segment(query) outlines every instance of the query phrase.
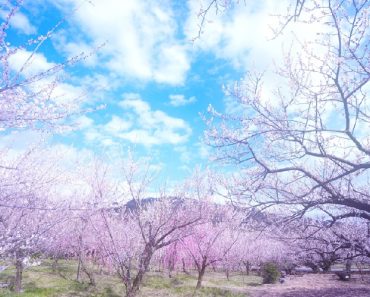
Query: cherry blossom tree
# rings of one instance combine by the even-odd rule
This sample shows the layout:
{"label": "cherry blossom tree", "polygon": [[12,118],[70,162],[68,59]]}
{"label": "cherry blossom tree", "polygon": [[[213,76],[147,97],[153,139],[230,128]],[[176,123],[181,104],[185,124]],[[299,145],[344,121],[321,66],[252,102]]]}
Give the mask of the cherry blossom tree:
{"label": "cherry blossom tree", "polygon": [[[46,241],[48,232],[56,225],[63,221],[63,217],[51,212],[56,206],[52,199],[54,194],[54,187],[58,180],[59,173],[51,159],[45,160],[37,150],[30,150],[29,152],[12,157],[4,153],[0,155],[3,166],[0,169],[1,173],[0,186],[0,257],[6,260],[12,259],[16,268],[15,285],[15,291],[20,292],[22,288],[22,275],[25,260],[34,253],[42,251],[42,246]],[[39,169],[35,172],[35,168]]]}
{"label": "cherry blossom tree", "polygon": [[111,210],[100,210],[100,223],[93,223],[99,234],[100,245],[103,247],[103,253],[109,266],[116,271],[126,288],[126,297],[136,296],[145,275],[149,268],[153,255],[159,250],[174,243],[187,234],[188,227],[196,223],[199,219],[198,215],[190,214],[190,209],[194,210],[194,206],[190,207],[187,202],[181,202],[181,205],[177,205],[172,201],[165,197],[160,197],[158,201],[152,202],[135,210],[125,209],[121,212],[113,214]]}
{"label": "cherry blossom tree", "polygon": [[3,130],[11,128],[22,129],[29,128],[41,130],[50,130],[54,131],[58,128],[62,127],[63,121],[72,115],[80,113],[81,101],[83,93],[81,91],[69,98],[61,83],[63,77],[66,77],[64,70],[68,67],[86,58],[93,53],[82,53],[66,60],[62,63],[45,62],[43,55],[39,52],[45,42],[46,44],[51,37],[63,22],[63,19],[47,32],[45,34],[29,39],[26,43],[18,45],[9,43],[7,36],[11,28],[11,21],[17,13],[22,8],[23,0],[17,0],[15,1],[7,1],[2,5],[2,9],[6,15],[3,22],[0,26],[0,69],[2,74],[0,80],[0,129]]}
{"label": "cherry blossom tree", "polygon": [[236,163],[241,169],[231,186],[233,199],[242,198],[251,205],[264,209],[269,208],[296,217],[301,217],[308,212],[325,215],[334,221],[352,216],[370,220],[369,165],[369,95],[369,2],[365,0],[348,1],[327,0],[323,1],[297,1],[298,10],[283,21],[286,26],[295,26],[300,23],[309,28],[319,29],[313,39],[304,39],[304,36],[297,36],[287,52],[283,56],[283,62],[272,75],[273,79],[279,86],[274,89],[265,83],[263,74],[251,72],[233,87],[227,88],[227,93],[234,98],[240,108],[229,114],[221,113],[210,107],[210,116],[207,120],[209,128],[206,134],[206,141],[216,150],[216,159]]}
{"label": "cherry blossom tree", "polygon": [[[0,26],[0,68],[2,74],[0,80],[0,132],[6,133],[21,129],[30,129],[45,130],[54,132],[63,125],[63,121],[72,115],[80,112],[80,100],[76,98],[65,98],[60,82],[66,68],[87,57],[84,53],[58,64],[44,61],[44,57],[40,52],[42,45],[47,42],[61,23],[59,23],[47,33],[30,39],[25,44],[9,44],[8,35],[12,30],[11,26],[12,20],[22,7],[23,0],[2,2],[1,9],[5,16]],[[53,210],[55,214],[56,205],[50,204],[51,196],[55,197],[55,189],[53,189],[59,173],[54,172],[55,161],[46,154],[44,158],[36,157],[38,150],[42,155],[43,149],[38,147],[26,149],[26,152],[15,157],[18,152],[9,148],[0,150],[0,186],[1,190],[0,199],[0,218],[2,231],[0,244],[2,255],[15,255],[17,271],[16,284],[16,291],[21,290],[21,281],[22,261],[28,254],[33,252],[35,247],[40,240],[40,236],[45,233],[50,226],[55,224],[54,219],[49,218],[49,210]]]}
{"label": "cherry blossom tree", "polygon": [[180,262],[182,254],[182,248],[179,241],[175,241],[175,242],[161,250],[161,255],[160,253],[158,260],[157,258],[157,263],[164,265],[162,266],[168,270],[168,278],[172,278],[173,274],[179,267]]}
{"label": "cherry blossom tree", "polygon": [[351,269],[351,263],[357,259],[364,256],[368,256],[370,240],[367,233],[367,226],[364,222],[355,219],[338,222],[334,224],[319,220],[306,219],[297,223],[295,227],[290,227],[290,231],[283,231],[283,237],[287,238],[289,236],[289,244],[296,253],[298,262],[311,268],[317,273],[320,269],[325,272],[330,270],[333,264],[346,262],[347,267],[349,273]]}
{"label": "cherry blossom tree", "polygon": [[149,268],[154,254],[158,251],[187,236],[191,226],[200,222],[200,213],[192,200],[184,199],[186,195],[180,195],[178,191],[175,196],[161,192],[160,196],[154,199],[148,199],[148,188],[152,181],[152,174],[150,166],[146,163],[137,162],[130,159],[121,168],[123,176],[122,187],[122,194],[126,199],[126,205],[108,208],[100,208],[92,223],[106,262],[109,267],[116,272],[125,286],[127,297],[132,297],[136,295]]}
{"label": "cherry blossom tree", "polygon": [[[207,30],[206,25],[208,22],[212,22],[209,15],[212,10],[217,14],[226,12],[234,6],[237,5],[247,5],[252,1],[226,0],[207,0],[205,1],[199,1],[200,8],[197,15],[198,21],[198,28],[197,34],[193,37],[192,41],[196,41],[201,38],[205,30]],[[274,29],[274,34],[277,36],[282,33],[285,28],[288,24],[297,20],[300,16],[305,6],[311,0],[292,0],[288,1],[288,5],[286,15],[281,16],[281,25]]]}
{"label": "cherry blossom tree", "polygon": [[[8,34],[12,34],[12,20],[22,7],[23,0],[2,2],[1,9],[4,14],[3,21],[0,26],[0,68],[2,74],[0,80],[0,131],[6,133],[21,129],[29,129],[46,130],[55,132],[63,123],[66,118],[79,112],[81,102],[77,99],[65,98],[60,82],[66,68],[87,57],[84,53],[78,56],[70,58],[63,63],[54,63],[46,61],[40,51],[42,45],[48,41],[62,21],[49,30],[46,34],[31,38],[23,44],[9,44]],[[20,152],[9,149],[1,149],[0,156],[0,169],[1,173],[0,184],[0,209],[1,235],[0,246],[1,254],[6,257],[15,256],[17,272],[15,287],[17,292],[21,290],[22,265],[24,258],[35,250],[47,230],[56,224],[56,211],[57,207],[50,202],[55,198],[55,184],[59,173],[54,172],[55,160],[50,159],[46,154],[44,158],[36,157],[38,149],[42,155],[43,150],[39,148],[30,148],[18,157],[13,157]]]}
{"label": "cherry blossom tree", "polygon": [[289,270],[291,263],[297,263],[295,259],[295,251],[288,242],[281,239],[276,236],[276,232],[272,232],[267,229],[262,232],[260,231],[253,230],[253,228],[247,229],[243,228],[241,232],[239,240],[237,243],[235,248],[238,262],[247,275],[249,275],[252,269],[259,270],[264,263],[269,262],[275,263],[283,270]]}
{"label": "cherry blossom tree", "polygon": [[225,206],[214,205],[207,203],[202,206],[203,211],[202,216],[204,223],[194,226],[191,236],[186,237],[180,241],[196,269],[198,274],[196,289],[201,288],[203,278],[208,267],[220,263],[231,251],[238,240],[240,219],[231,207]]}
{"label": "cherry blossom tree", "polygon": [[96,235],[94,227],[90,224],[94,223],[93,218],[97,210],[91,209],[87,204],[82,204],[77,208],[57,208],[51,212],[63,217],[63,221],[50,230],[47,234],[48,240],[43,243],[41,251],[45,257],[51,257],[53,261],[52,267],[54,272],[59,272],[58,267],[58,260],[63,259],[76,260],[77,264],[76,275],[75,281],[79,282],[83,282],[83,276],[87,276],[88,284],[92,286],[96,285],[95,271],[98,266],[102,267],[104,262],[102,258],[102,253],[100,249],[100,241]]}

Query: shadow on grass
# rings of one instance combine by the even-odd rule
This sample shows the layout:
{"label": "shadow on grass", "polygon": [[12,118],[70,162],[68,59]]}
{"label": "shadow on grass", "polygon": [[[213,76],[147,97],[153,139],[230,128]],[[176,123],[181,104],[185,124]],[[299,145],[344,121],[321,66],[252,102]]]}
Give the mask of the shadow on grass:
{"label": "shadow on grass", "polygon": [[248,282],[248,286],[256,287],[261,286],[261,283],[254,282],[250,282],[249,284]]}
{"label": "shadow on grass", "polygon": [[104,291],[104,296],[107,297],[121,297],[121,296],[117,294],[113,291],[112,287],[109,286],[105,288]]}
{"label": "shadow on grass", "polygon": [[234,292],[230,290],[220,288],[208,287],[202,287],[202,288],[195,291],[195,287],[186,286],[183,286],[179,287],[173,288],[174,295],[172,296],[183,296],[204,297],[245,297],[245,294]]}
{"label": "shadow on grass", "polygon": [[[329,289],[298,290],[300,291],[296,290],[278,295],[278,297],[369,297],[370,295],[370,288],[327,288]],[[267,294],[266,297],[268,296]]]}

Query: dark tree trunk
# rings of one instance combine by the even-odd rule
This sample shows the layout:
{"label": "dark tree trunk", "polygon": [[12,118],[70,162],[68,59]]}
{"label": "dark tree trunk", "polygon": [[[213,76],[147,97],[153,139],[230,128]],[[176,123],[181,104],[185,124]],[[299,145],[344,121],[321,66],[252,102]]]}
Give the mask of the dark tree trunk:
{"label": "dark tree trunk", "polygon": [[81,260],[81,267],[82,271],[86,274],[89,280],[89,285],[94,286],[96,285],[95,279],[93,271],[89,271],[84,263]]}
{"label": "dark tree trunk", "polygon": [[175,269],[175,260],[174,255],[171,255],[169,260],[168,263],[168,274],[169,278],[172,278],[172,273]]}
{"label": "dark tree trunk", "polygon": [[322,263],[321,267],[323,271],[324,272],[329,272],[331,269],[332,263],[330,262],[325,262],[323,263]]}
{"label": "dark tree trunk", "polygon": [[78,264],[76,277],[76,281],[79,282],[80,278],[81,267],[82,257],[82,237],[83,236],[79,235],[79,239],[78,256]]}
{"label": "dark tree trunk", "polygon": [[145,272],[146,271],[140,270],[139,270],[133,282],[132,281],[132,285],[128,287],[126,293],[126,297],[135,297],[138,292],[140,288],[140,286],[142,282]]}
{"label": "dark tree trunk", "polygon": [[319,268],[318,265],[315,264],[311,262],[306,262],[305,265],[312,269],[314,273],[318,273],[319,272]]}
{"label": "dark tree trunk", "polygon": [[198,277],[196,286],[196,290],[200,289],[201,287],[203,278],[205,273],[206,267],[206,260],[203,260],[201,267],[198,267],[201,269],[198,269]]}
{"label": "dark tree trunk", "polygon": [[170,264],[169,269],[169,273],[168,274],[169,278],[172,278],[172,273],[174,270],[174,265]]}
{"label": "dark tree trunk", "polygon": [[190,273],[186,270],[186,266],[185,261],[186,260],[182,259],[182,270],[185,274],[190,275]]}
{"label": "dark tree trunk", "polygon": [[80,280],[81,266],[82,258],[81,260],[81,256],[79,253],[78,260],[78,264],[76,276],[76,281],[79,282]]}
{"label": "dark tree trunk", "polygon": [[22,290],[22,283],[23,265],[23,258],[20,252],[17,252],[16,255],[16,274],[14,286],[14,289],[16,293],[20,293]]}
{"label": "dark tree trunk", "polygon": [[53,262],[52,263],[52,269],[53,273],[56,273],[57,271],[58,262],[59,258],[54,258]]}
{"label": "dark tree trunk", "polygon": [[248,261],[244,262],[243,262],[246,269],[246,273],[249,277],[250,273],[250,262]]}
{"label": "dark tree trunk", "polygon": [[352,263],[352,259],[347,259],[346,264],[346,271],[349,275],[351,273]]}
{"label": "dark tree trunk", "polygon": [[139,267],[137,274],[133,281],[131,286],[127,287],[126,293],[126,297],[135,297],[139,290],[143,280],[143,278],[145,274],[148,270],[152,256],[154,252],[153,248],[154,247],[149,244],[147,244],[145,248],[144,252],[140,260]]}
{"label": "dark tree trunk", "polygon": [[216,267],[213,263],[212,265],[212,269],[215,273],[216,271]]}

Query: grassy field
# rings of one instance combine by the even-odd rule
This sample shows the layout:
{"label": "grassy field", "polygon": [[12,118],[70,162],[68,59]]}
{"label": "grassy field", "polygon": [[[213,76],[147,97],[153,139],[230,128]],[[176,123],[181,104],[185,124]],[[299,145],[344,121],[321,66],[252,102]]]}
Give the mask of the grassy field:
{"label": "grassy field", "polygon": [[[87,279],[83,279],[81,283],[75,281],[76,267],[76,263],[69,261],[60,261],[57,272],[53,272],[50,262],[44,261],[41,266],[27,268],[24,273],[24,277],[23,284],[24,292],[20,294],[16,294],[8,289],[0,289],[0,296],[7,297],[69,297],[74,296],[85,297],[89,296],[94,297],[119,297],[124,296],[124,287],[120,280],[114,276],[103,274],[96,274],[96,286],[92,287],[87,284]],[[149,272],[139,293],[139,297],[178,297],[193,296],[196,280],[195,275],[178,274],[170,278],[162,273],[154,272]],[[205,297],[214,297],[218,296],[231,297],[239,297],[246,296],[244,288],[249,287],[261,285],[261,279],[256,276],[250,276],[232,275],[228,282],[224,274],[211,272],[205,275],[203,288],[197,292],[194,296]],[[14,269],[9,268],[0,274],[0,283],[6,282],[14,273]]]}

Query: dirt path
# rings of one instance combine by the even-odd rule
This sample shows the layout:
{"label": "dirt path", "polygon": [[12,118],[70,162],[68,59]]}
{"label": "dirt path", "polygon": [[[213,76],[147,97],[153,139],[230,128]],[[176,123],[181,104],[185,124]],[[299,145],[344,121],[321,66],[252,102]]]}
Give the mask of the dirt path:
{"label": "dirt path", "polygon": [[352,281],[348,282],[344,282],[337,280],[336,276],[332,275],[320,275],[308,274],[300,277],[296,276],[288,276],[284,284],[264,285],[256,288],[248,289],[249,295],[253,297],[370,297],[370,281],[368,276],[366,281],[361,281],[358,277]]}

